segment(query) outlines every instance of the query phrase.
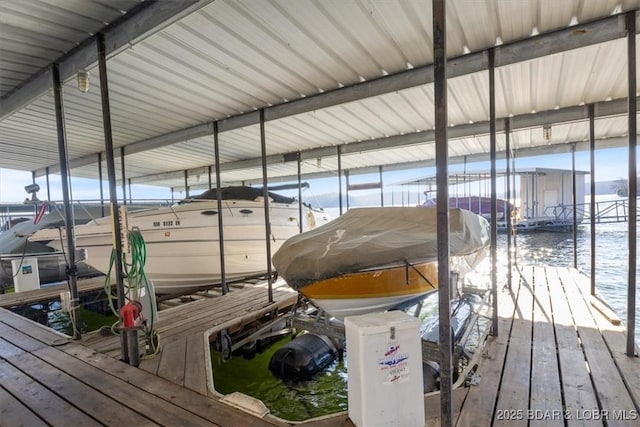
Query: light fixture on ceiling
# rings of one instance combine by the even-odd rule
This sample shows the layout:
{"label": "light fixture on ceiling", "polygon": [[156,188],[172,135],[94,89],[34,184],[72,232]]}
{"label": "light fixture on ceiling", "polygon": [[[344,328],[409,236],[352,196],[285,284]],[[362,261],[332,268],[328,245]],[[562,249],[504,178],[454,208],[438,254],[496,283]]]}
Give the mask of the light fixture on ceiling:
{"label": "light fixture on ceiling", "polygon": [[547,125],[543,125],[543,136],[545,140],[549,141],[551,138],[551,131],[552,129],[550,124],[545,124]]}
{"label": "light fixture on ceiling", "polygon": [[88,92],[89,88],[90,79],[89,76],[89,72],[85,70],[80,70],[77,74],[77,80],[78,88],[81,92],[85,93]]}

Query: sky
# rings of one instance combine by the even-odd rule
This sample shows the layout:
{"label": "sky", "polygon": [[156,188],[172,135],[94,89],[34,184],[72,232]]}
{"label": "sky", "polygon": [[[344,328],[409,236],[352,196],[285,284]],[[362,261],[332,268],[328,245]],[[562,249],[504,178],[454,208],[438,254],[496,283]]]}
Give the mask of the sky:
{"label": "sky", "polygon": [[[628,157],[626,148],[596,150],[595,163],[595,182],[627,179]],[[0,203],[22,202],[28,195],[23,188],[32,183],[31,172],[0,169]],[[571,170],[571,153],[549,155],[516,159],[516,169],[538,167],[564,169]],[[71,199],[78,201],[99,200],[99,181],[72,177]],[[435,168],[426,168],[384,173],[383,180],[386,186],[403,181],[435,174]],[[132,190],[132,199],[154,199],[171,200],[172,195],[169,189],[152,186],[133,185]],[[337,180],[333,178],[327,178],[310,182],[314,194],[319,194],[337,191]],[[53,174],[50,178],[51,200],[62,200],[62,194],[60,176]],[[576,169],[588,172],[590,168],[589,152],[576,152]],[[351,175],[350,183],[378,181],[377,175]],[[467,163],[466,171],[480,170],[489,171],[490,162]],[[46,181],[43,176],[35,180],[41,187],[38,197],[42,200],[47,199]],[[453,172],[463,172],[464,165],[451,165],[449,169]],[[107,182],[103,186],[105,199],[109,198]],[[497,161],[497,170],[504,169],[504,161]],[[184,196],[176,192],[175,199],[179,199]],[[118,197],[122,197],[120,185],[118,187]],[[585,182],[591,182],[588,175]]]}

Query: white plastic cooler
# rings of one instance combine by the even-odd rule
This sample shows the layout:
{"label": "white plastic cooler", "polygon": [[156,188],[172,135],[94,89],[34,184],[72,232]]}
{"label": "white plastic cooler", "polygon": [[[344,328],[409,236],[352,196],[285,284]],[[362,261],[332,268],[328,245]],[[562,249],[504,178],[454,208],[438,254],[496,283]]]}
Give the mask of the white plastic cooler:
{"label": "white plastic cooler", "polygon": [[356,426],[425,426],[425,415],[422,370],[422,357],[419,332],[420,324],[418,319],[401,311],[381,312],[345,318],[348,365],[348,412],[350,418]]}
{"label": "white plastic cooler", "polygon": [[14,291],[19,292],[38,289],[40,288],[40,282],[38,260],[36,257],[26,257],[22,259],[11,260],[14,285]]}

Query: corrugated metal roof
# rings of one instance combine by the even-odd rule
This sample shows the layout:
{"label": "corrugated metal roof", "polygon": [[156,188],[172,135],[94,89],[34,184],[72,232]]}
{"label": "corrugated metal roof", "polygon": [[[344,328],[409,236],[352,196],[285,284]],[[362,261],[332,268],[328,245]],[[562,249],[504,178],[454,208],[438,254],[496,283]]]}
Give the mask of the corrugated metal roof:
{"label": "corrugated metal roof", "polygon": [[[243,1],[217,0],[108,59],[108,72],[114,145],[120,147],[180,130],[304,98],[430,64],[432,60],[431,3],[420,0],[386,1],[327,1],[305,0]],[[516,116],[626,97],[626,41],[619,39],[500,67],[496,71],[497,117]],[[290,153],[433,130],[433,84],[426,84],[268,121],[265,126],[268,155]],[[498,43],[507,43],[640,7],[640,1],[546,1],[458,1],[447,2],[448,54],[453,57],[484,50]],[[0,23],[11,25],[0,30],[0,49],[13,52],[25,44],[47,52],[17,74],[2,74],[3,94],[107,24],[136,5],[136,1],[113,2],[28,0],[17,5],[0,2]],[[52,96],[47,94],[0,122],[0,146],[3,151],[0,166],[33,170],[56,164],[57,146]],[[80,93],[72,80],[64,88],[65,113],[70,159],[78,159],[104,150],[98,71],[90,68],[92,85],[89,93]],[[129,178],[214,164],[212,136],[208,135],[125,156],[126,171]],[[482,71],[449,79],[449,122],[455,126],[487,121],[489,114],[488,71]],[[431,160],[435,157],[431,141],[416,145],[342,155],[343,169]],[[259,126],[253,125],[220,133],[220,160],[222,164],[261,157]],[[543,140],[540,128],[514,131],[511,145],[521,148],[582,141],[589,135],[586,123],[554,125],[552,141]],[[488,137],[482,133],[450,142],[451,155],[460,157],[488,152]],[[598,120],[597,138],[613,138],[627,134],[625,118]],[[223,180],[233,182],[260,178],[261,168],[224,171]],[[268,166],[271,177],[296,175],[294,162]],[[77,176],[97,177],[96,164],[71,170]],[[322,160],[323,170],[336,170],[337,157],[328,155]],[[181,187],[185,182],[178,176],[157,181],[162,185]],[[32,44],[24,34],[27,30],[51,36],[50,45],[40,34]],[[302,173],[312,173],[315,169],[305,162]],[[0,63],[1,72],[14,56]],[[505,146],[499,137],[499,149]]]}
{"label": "corrugated metal roof", "polygon": [[0,98],[6,95],[41,69],[80,44],[85,40],[138,5],[142,0],[121,0],[108,2],[93,0],[67,0],[63,1],[47,0],[10,1],[0,1],[0,46],[2,51],[0,57]]}

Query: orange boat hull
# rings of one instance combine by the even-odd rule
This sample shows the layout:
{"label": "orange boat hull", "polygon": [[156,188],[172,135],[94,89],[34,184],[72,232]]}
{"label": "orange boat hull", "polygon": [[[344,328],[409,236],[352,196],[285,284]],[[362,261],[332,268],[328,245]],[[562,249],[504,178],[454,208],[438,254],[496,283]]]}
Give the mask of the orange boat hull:
{"label": "orange boat hull", "polygon": [[437,262],[433,261],[409,266],[405,265],[346,274],[337,277],[315,282],[298,290],[306,297],[319,307],[335,317],[342,317],[390,309],[404,302],[435,291],[438,287]]}

